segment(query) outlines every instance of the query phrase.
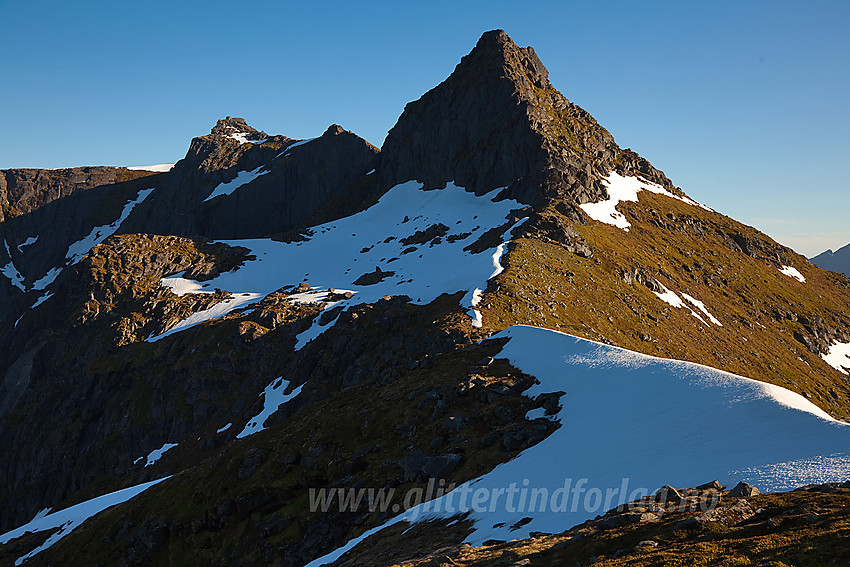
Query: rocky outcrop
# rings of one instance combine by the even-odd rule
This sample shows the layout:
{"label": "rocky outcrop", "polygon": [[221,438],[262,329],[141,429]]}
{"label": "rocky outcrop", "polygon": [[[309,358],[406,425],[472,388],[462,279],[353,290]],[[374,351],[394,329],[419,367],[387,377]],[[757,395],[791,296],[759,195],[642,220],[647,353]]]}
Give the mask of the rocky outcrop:
{"label": "rocky outcrop", "polygon": [[31,212],[59,199],[97,187],[119,183],[150,176],[152,172],[127,170],[126,168],[99,166],[97,167],[80,167],[50,170],[44,169],[12,169],[0,171],[0,223]]}
{"label": "rocky outcrop", "polygon": [[[269,136],[250,127],[242,119],[229,117],[218,122],[209,135],[194,139],[185,158],[177,163],[165,181],[151,197],[135,211],[122,228],[123,233],[142,232],[222,239],[262,237],[288,232],[355,213],[374,203],[378,197],[372,172],[378,165],[379,150],[358,136],[334,124],[319,138],[299,142],[284,136]],[[232,184],[232,192],[211,197],[222,183]]]}
{"label": "rocky outcrop", "polygon": [[530,238],[562,246],[571,253],[587,258],[593,258],[593,252],[584,238],[579,234],[577,230],[557,216],[552,214],[535,213],[512,233],[515,238],[523,237]]}
{"label": "rocky outcrop", "polygon": [[664,175],[631,150],[620,150],[612,137],[588,112],[569,101],[549,83],[547,70],[531,47],[520,48],[501,29],[485,33],[471,53],[464,57],[449,78],[414,102],[409,103],[396,124],[390,131],[384,144],[379,187],[385,190],[399,183],[414,179],[431,188],[441,187],[450,181],[479,195],[506,186],[501,195],[536,207],[554,198],[564,198],[575,203],[596,202],[608,196],[600,179],[613,170],[637,174],[668,187],[673,186]]}

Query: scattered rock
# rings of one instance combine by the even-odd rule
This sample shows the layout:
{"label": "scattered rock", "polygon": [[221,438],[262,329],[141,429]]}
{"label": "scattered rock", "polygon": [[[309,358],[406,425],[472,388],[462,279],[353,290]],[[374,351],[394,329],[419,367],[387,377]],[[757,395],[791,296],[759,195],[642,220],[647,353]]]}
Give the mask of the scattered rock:
{"label": "scattered rock", "polygon": [[401,239],[401,243],[406,246],[424,244],[446,235],[450,228],[441,223],[437,223],[430,226],[423,231],[419,231],[408,237]]}
{"label": "scattered rock", "polygon": [[503,436],[502,441],[502,446],[508,451],[515,451],[519,450],[523,448],[524,444],[522,440],[519,436],[514,433],[508,433]]}
{"label": "scattered rock", "polygon": [[301,282],[296,288],[296,293],[304,293],[309,292],[311,288],[309,284],[306,282]]}
{"label": "scattered rock", "polygon": [[421,451],[417,450],[406,457],[396,462],[402,469],[404,473],[404,481],[416,481],[421,474],[428,478],[435,478],[444,479],[449,478],[457,467],[462,457],[457,454],[448,454],[431,457],[426,456]]}
{"label": "scattered rock", "polygon": [[377,284],[386,278],[395,275],[395,272],[391,271],[382,271],[380,267],[376,265],[375,271],[361,275],[358,279],[353,282],[355,285],[364,286]]}
{"label": "scattered rock", "polygon": [[658,490],[655,495],[655,500],[659,502],[671,502],[676,503],[682,501],[682,494],[677,490],[669,485],[665,485]]}
{"label": "scattered rock", "polygon": [[659,542],[652,540],[644,540],[635,545],[635,549],[646,548],[655,548],[659,546]]}
{"label": "scattered rock", "polygon": [[728,494],[729,497],[737,498],[744,497],[748,497],[760,494],[760,491],[756,487],[749,484],[745,482],[741,482],[733,488]]}
{"label": "scattered rock", "polygon": [[752,508],[745,500],[740,500],[731,506],[718,507],[712,510],[707,511],[696,517],[696,521],[702,523],[716,522],[730,527],[738,525],[755,516],[756,512]]}

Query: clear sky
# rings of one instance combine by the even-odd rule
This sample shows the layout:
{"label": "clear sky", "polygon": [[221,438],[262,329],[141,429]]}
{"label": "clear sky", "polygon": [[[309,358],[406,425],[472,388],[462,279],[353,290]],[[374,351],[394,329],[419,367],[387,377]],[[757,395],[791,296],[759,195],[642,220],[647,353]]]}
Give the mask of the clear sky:
{"label": "clear sky", "polygon": [[504,28],[520,46],[532,45],[549,69],[552,83],[570,99],[591,112],[622,146],[639,151],[695,199],[759,229],[808,256],[850,243],[850,95],[850,1],[684,1],[415,2],[156,1],[0,1],[0,168],[93,165],[142,165],[176,161],[183,156],[192,137],[208,133],[218,117],[241,116],[258,129],[297,138],[314,137],[336,122],[379,146],[406,104],[443,80],[486,29]]}

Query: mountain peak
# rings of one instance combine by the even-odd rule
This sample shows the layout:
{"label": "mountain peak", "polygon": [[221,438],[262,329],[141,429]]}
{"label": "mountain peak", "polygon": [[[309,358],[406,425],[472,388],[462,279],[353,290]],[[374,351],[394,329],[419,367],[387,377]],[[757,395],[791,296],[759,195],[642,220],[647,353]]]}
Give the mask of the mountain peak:
{"label": "mountain peak", "polygon": [[613,138],[589,113],[568,100],[550,84],[547,70],[532,47],[519,48],[503,30],[493,30],[483,34],[471,52],[463,57],[452,74],[442,83],[407,106],[396,124],[389,132],[382,151],[381,189],[386,190],[399,183],[415,179],[430,188],[442,187],[450,181],[477,194],[483,194],[497,188],[506,188],[502,195],[537,207],[553,199],[565,199],[579,204],[603,200],[608,195],[601,179],[612,171],[636,174],[667,187],[673,186],[664,175],[635,153],[618,147]]}
{"label": "mountain peak", "polygon": [[219,136],[234,139],[242,143],[261,140],[267,137],[265,133],[257,130],[249,125],[244,118],[227,116],[223,119],[219,119],[216,124],[211,130],[210,135],[214,137]]}
{"label": "mountain peak", "polygon": [[494,65],[501,67],[500,71],[514,75],[513,79],[520,84],[523,78],[536,88],[544,88],[549,87],[548,70],[543,64],[532,47],[521,48],[510,38],[504,30],[499,29],[486,32],[481,36],[474,49],[462,59],[457,71],[465,72],[467,67],[479,70],[485,70]]}

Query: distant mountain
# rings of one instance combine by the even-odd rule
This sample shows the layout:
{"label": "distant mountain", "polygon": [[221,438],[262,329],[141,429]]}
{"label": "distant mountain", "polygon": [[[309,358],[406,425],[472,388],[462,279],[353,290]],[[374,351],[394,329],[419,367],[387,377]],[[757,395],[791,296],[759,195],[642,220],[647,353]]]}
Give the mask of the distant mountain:
{"label": "distant mountain", "polygon": [[850,278],[850,243],[834,252],[830,249],[810,259],[812,263],[824,269],[845,274]]}
{"label": "distant mountain", "polygon": [[[191,140],[186,156],[166,171],[96,168],[0,171],[0,565],[368,565],[537,564],[539,552],[553,565],[650,551],[688,556],[695,548],[757,564],[791,549],[843,565],[832,510],[845,505],[850,456],[850,279],[818,267],[754,229],[696,202],[638,153],[619,147],[604,126],[554,88],[537,54],[497,30],[485,33],[446,80],[407,106],[380,149],[336,124],[312,140],[267,134],[232,116],[217,121],[210,133]],[[807,491],[761,499],[741,480],[773,492],[818,483]]]}

